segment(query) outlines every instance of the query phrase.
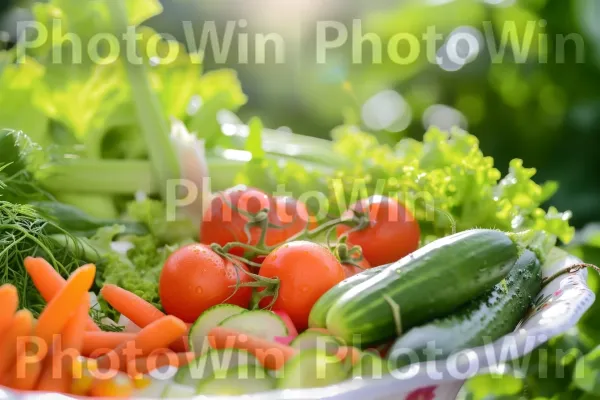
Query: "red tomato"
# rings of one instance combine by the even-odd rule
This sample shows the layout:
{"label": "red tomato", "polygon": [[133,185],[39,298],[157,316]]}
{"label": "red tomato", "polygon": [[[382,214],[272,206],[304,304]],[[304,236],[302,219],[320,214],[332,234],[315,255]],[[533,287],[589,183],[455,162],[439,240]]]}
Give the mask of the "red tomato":
{"label": "red tomato", "polygon": [[242,269],[247,271],[247,267],[239,264],[235,265],[230,261],[223,258],[210,249],[210,247],[202,244],[193,244],[181,248],[174,252],[167,260],[162,270],[159,282],[159,294],[162,306],[167,313],[175,316],[186,322],[193,322],[207,309],[215,305],[225,302],[247,308],[252,294],[251,288],[247,287],[238,288],[234,295],[235,286],[238,281],[242,283],[253,281]]}
{"label": "red tomato", "polygon": [[[250,213],[256,213],[263,209],[270,209],[271,199],[263,192],[259,190],[242,186],[237,186],[219,194],[215,195],[211,202],[209,209],[205,212],[201,228],[201,243],[208,244],[216,243],[223,246],[231,242],[240,242],[255,245],[259,240],[261,231],[259,226],[250,227],[250,237],[249,239],[244,229],[249,220],[246,216],[242,215],[238,210],[246,211]],[[237,247],[231,250],[231,254],[243,255],[244,249]],[[231,204],[236,210],[232,210],[229,204]]]}
{"label": "red tomato", "polygon": [[363,256],[362,260],[356,263],[360,266],[358,267],[351,264],[342,264],[346,277],[350,277],[357,274],[362,272],[367,269],[371,268],[371,266],[366,259]]}
{"label": "red tomato", "polygon": [[308,223],[309,230],[316,228],[316,222],[309,215],[306,205],[300,201],[290,197],[283,197],[279,196],[272,199],[272,208],[275,212],[270,217],[270,221],[281,228],[271,228],[267,235],[268,241],[274,244],[278,244],[282,243],[305,229]]}
{"label": "red tomato", "polygon": [[[290,317],[299,331],[305,330],[308,326],[308,320],[309,314],[315,302],[329,289],[344,279],[345,275],[342,266],[333,254],[326,248],[315,243],[304,241],[295,241],[281,246],[266,257],[260,269],[259,276],[272,278],[277,277],[281,280],[278,295],[273,307],[274,310],[280,310],[286,312]],[[260,304],[264,307],[270,303],[271,298],[265,298]]]}
{"label": "red tomato", "polygon": [[[363,254],[371,266],[378,266],[393,262],[409,254],[418,248],[420,237],[420,229],[418,223],[409,211],[395,200],[384,196],[374,196],[356,203],[345,212],[343,216],[351,216],[356,212],[363,213],[368,212],[370,223],[366,228],[359,231],[355,231],[348,234],[348,242],[361,246]],[[347,232],[352,228],[345,225],[338,225],[337,230],[338,238]]]}

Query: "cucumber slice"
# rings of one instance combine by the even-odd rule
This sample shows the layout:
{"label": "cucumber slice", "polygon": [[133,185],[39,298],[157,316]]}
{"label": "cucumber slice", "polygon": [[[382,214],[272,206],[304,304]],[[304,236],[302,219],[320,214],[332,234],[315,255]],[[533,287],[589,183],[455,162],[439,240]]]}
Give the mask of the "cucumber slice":
{"label": "cucumber slice", "polygon": [[200,315],[200,316],[192,326],[189,333],[189,342],[190,350],[199,356],[207,351],[209,347],[206,337],[209,331],[220,324],[221,322],[230,317],[247,311],[247,310],[236,305],[226,304],[219,304],[210,308]]}
{"label": "cucumber slice", "polygon": [[302,333],[295,338],[290,344],[290,346],[300,351],[312,349],[319,349],[327,352],[327,354],[332,354],[332,352],[337,350],[342,344],[342,342],[334,337],[323,333],[309,330]]}
{"label": "cucumber slice", "polygon": [[191,386],[195,388],[199,382],[215,374],[215,372],[236,368],[239,366],[247,365],[260,366],[259,361],[253,355],[246,351],[235,349],[226,349],[218,350],[210,349],[210,350],[187,365],[178,370],[174,378],[174,382],[184,385]]}
{"label": "cucumber slice", "polygon": [[311,388],[322,387],[338,383],[346,380],[349,375],[350,369],[348,362],[340,360],[340,358],[334,355],[329,355],[324,351],[316,349],[310,349],[302,352],[287,362],[282,370],[278,380],[278,388],[284,389],[301,388]]}
{"label": "cucumber slice", "polygon": [[288,336],[288,329],[284,322],[279,316],[272,312],[267,310],[254,310],[231,316],[220,323],[219,326],[233,329],[237,331],[263,338],[269,340],[275,340],[275,337],[284,337]]}
{"label": "cucumber slice", "polygon": [[389,374],[388,362],[378,355],[368,351],[360,353],[360,361],[354,365],[350,373],[350,377],[353,379],[379,379],[388,374]]}
{"label": "cucumber slice", "polygon": [[175,383],[171,383],[169,386],[168,384],[162,394],[162,398],[168,399],[177,398],[192,398],[196,393],[195,388],[185,385]]}
{"label": "cucumber slice", "polygon": [[247,365],[243,365],[214,375],[199,384],[197,394],[204,395],[227,395],[232,396],[249,394],[269,391],[274,389],[276,385],[276,381],[271,377],[267,373],[263,368],[257,366]]}

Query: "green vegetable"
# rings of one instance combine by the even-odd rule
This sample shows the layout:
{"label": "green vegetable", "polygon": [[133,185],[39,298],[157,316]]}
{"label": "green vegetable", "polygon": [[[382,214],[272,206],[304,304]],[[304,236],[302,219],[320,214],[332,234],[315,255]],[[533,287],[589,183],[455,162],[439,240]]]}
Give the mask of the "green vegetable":
{"label": "green vegetable", "polygon": [[313,306],[309,316],[309,328],[326,328],[326,318],[331,306],[337,302],[346,292],[387,268],[390,265],[385,265],[373,268],[372,268],[350,277],[344,280],[323,294]]}
{"label": "green vegetable", "polygon": [[343,381],[348,377],[350,370],[350,366],[347,362],[343,361],[336,355],[327,354],[323,349],[308,349],[299,353],[287,362],[280,373],[277,386],[278,389],[309,388],[323,387],[339,383]]}
{"label": "green vegetable", "polygon": [[349,342],[374,343],[394,337],[415,326],[446,315],[484,293],[505,277],[516,262],[518,255],[517,245],[503,232],[494,230],[475,229],[459,233],[434,241],[388,267],[379,273],[345,293],[329,310],[326,320],[327,329],[333,334]]}
{"label": "green vegetable", "polygon": [[179,369],[174,377],[174,381],[178,383],[195,387],[202,383],[203,380],[209,378],[216,373],[232,370],[241,366],[259,366],[260,364],[254,355],[244,350],[234,349],[227,349],[219,350],[211,349],[187,365]]}
{"label": "green vegetable", "polygon": [[[96,280],[96,286],[100,287],[106,283],[114,284],[134,293],[158,308],[162,309],[158,292],[158,285],[160,274],[166,259],[174,249],[173,247],[161,247],[154,236],[147,235],[136,237],[128,237],[125,242],[133,247],[127,251],[126,256],[115,252],[106,253],[97,263],[98,270]],[[118,314],[101,300],[101,305],[106,313],[116,321]]]}
{"label": "green vegetable", "polygon": [[189,335],[189,344],[190,350],[198,356],[204,353],[210,348],[207,340],[207,336],[210,330],[218,325],[226,319],[230,317],[247,311],[246,309],[232,304],[217,304],[202,313],[190,328]]}
{"label": "green vegetable", "polygon": [[[396,340],[389,354],[389,359],[399,368],[417,360],[411,360],[410,356],[416,355],[419,361],[430,361],[436,359],[443,359],[463,349],[479,347],[492,342],[501,337],[513,331],[530,306],[533,298],[538,294],[541,289],[542,280],[541,273],[541,264],[533,252],[526,250],[519,258],[505,280],[498,284],[489,292],[449,316],[412,329]],[[439,352],[430,355],[427,347],[431,342]]]}
{"label": "green vegetable", "polygon": [[228,395],[232,396],[266,392],[273,390],[276,384],[275,379],[270,376],[265,369],[257,365],[241,365],[234,368],[220,372],[200,382],[197,387],[197,393],[201,395]]}
{"label": "green vegetable", "polygon": [[[24,267],[24,259],[29,256],[45,257],[65,279],[71,272],[84,263],[83,250],[84,244],[76,237],[65,231],[53,222],[46,219],[32,207],[27,205],[21,205],[0,201],[0,284],[12,284],[17,288],[19,295],[20,307],[29,309],[35,314],[39,313],[46,303],[33,285]],[[50,232],[60,232],[66,240],[63,244],[55,241]]]}

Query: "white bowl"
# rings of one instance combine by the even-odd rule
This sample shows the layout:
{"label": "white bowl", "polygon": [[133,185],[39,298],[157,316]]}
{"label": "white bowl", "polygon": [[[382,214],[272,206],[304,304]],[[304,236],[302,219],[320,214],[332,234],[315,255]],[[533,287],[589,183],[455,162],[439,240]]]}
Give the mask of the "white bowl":
{"label": "white bowl", "polygon": [[[447,360],[417,364],[404,371],[396,371],[394,375],[372,380],[355,380],[323,388],[276,391],[251,395],[231,397],[196,396],[197,400],[247,400],[304,399],[375,400],[451,400],[455,398],[465,380],[480,373],[501,369],[504,362],[522,357],[553,337],[559,335],[574,326],[595,300],[595,295],[587,285],[587,270],[560,276],[548,284],[536,298],[532,309],[514,332],[486,346],[467,350]],[[561,250],[554,248],[543,268],[543,275],[547,277],[582,261]],[[34,400],[68,398],[68,396],[53,394],[36,394],[19,395],[4,389],[0,389],[0,399],[13,399]]]}

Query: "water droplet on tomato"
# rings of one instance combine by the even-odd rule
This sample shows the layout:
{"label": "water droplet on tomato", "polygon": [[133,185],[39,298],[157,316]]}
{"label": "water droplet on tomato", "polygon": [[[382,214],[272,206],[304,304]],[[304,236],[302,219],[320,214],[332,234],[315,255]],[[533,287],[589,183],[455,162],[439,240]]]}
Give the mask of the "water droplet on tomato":
{"label": "water droplet on tomato", "polygon": [[203,292],[203,288],[201,286],[197,286],[195,290],[196,294],[201,295]]}

